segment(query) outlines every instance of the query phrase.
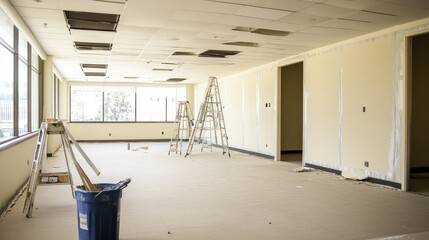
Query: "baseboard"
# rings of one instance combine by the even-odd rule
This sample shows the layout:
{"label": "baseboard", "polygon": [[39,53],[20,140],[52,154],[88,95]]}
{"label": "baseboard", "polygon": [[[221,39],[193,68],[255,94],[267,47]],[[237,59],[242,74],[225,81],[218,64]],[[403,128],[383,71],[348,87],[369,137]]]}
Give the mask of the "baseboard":
{"label": "baseboard", "polygon": [[0,208],[0,223],[7,213],[7,210],[12,207],[13,207],[14,204],[18,199],[24,192],[28,181],[28,177],[24,182],[19,188],[7,202],[8,203],[4,206]]}
{"label": "baseboard", "polygon": [[302,150],[283,150],[282,149],[281,154],[302,154]]}
{"label": "baseboard", "polygon": [[329,168],[316,165],[307,163],[305,163],[305,167],[308,167],[313,168],[327,172],[333,173],[339,175],[341,175],[342,172],[339,170]]}
{"label": "baseboard", "polygon": [[429,173],[429,167],[411,167],[410,170],[410,174],[425,173]]}
{"label": "baseboard", "polygon": [[[269,154],[264,154],[256,152],[246,150],[238,148],[233,147],[229,147],[229,150],[231,150],[247,154],[264,158],[272,160],[274,160],[274,156],[268,155]],[[214,147],[221,148],[221,145],[213,144]]]}
{"label": "baseboard", "polygon": [[[368,178],[364,180],[371,183],[373,183],[388,186],[394,188],[401,189],[402,185],[399,183],[389,181],[375,178],[369,177]],[[312,164],[305,163],[305,166],[313,168],[327,172],[333,173],[338,175],[342,175],[342,171],[325,167],[320,166]]]}
{"label": "baseboard", "polygon": [[97,143],[98,142],[105,143],[122,142],[168,142],[172,140],[170,139],[122,139],[118,140],[77,140],[77,142]]}

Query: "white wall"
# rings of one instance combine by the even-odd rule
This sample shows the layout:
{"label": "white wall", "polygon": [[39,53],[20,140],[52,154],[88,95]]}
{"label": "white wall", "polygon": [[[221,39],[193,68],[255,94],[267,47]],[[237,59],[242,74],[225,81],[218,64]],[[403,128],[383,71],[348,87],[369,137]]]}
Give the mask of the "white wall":
{"label": "white wall", "polygon": [[[224,115],[229,142],[229,146],[245,150],[274,156],[275,148],[274,114],[275,110],[275,93],[274,88],[277,70],[264,67],[259,69],[249,71],[242,74],[223,79],[219,81],[219,89],[224,110]],[[204,99],[204,93],[208,83],[203,83],[195,86],[195,108],[199,109],[200,104]],[[266,103],[270,103],[270,107],[266,107]]]}
{"label": "white wall", "polygon": [[36,142],[37,137],[33,137],[14,146],[0,152],[0,214],[6,208],[10,200],[14,197],[17,192],[26,182],[28,178],[32,161],[33,155],[35,150]]}
{"label": "white wall", "polygon": [[[405,78],[405,37],[411,35],[429,30],[429,19],[426,19],[402,25],[311,51],[299,56],[285,59],[252,69],[220,80],[220,90],[224,92],[225,118],[231,146],[243,149],[272,155],[279,159],[280,146],[279,105],[279,67],[304,60],[304,147],[303,162],[339,170],[352,175],[362,175],[398,183],[404,183],[405,137],[405,90],[404,86]],[[195,89],[195,95],[199,101],[206,84],[200,84]],[[265,102],[272,102],[272,109],[264,107]],[[364,166],[365,161],[369,161],[369,167]]]}

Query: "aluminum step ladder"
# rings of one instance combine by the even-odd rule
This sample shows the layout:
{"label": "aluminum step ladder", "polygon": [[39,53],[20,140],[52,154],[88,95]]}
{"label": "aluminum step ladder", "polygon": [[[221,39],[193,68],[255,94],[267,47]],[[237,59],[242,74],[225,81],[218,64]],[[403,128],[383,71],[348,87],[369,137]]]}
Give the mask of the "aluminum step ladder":
{"label": "aluminum step ladder", "polygon": [[191,133],[193,124],[193,115],[188,101],[179,101],[173,130],[171,139],[170,144],[168,155],[172,152],[179,153],[181,156],[182,152],[183,140],[189,137]]}
{"label": "aluminum step ladder", "polygon": [[25,217],[31,218],[36,191],[39,181],[44,175],[44,171],[42,171],[42,165],[46,165],[47,145],[48,135],[53,134],[57,134],[61,135],[61,140],[64,151],[67,168],[67,173],[73,197],[74,197],[74,186],[70,168],[69,157],[71,158],[85,187],[89,191],[97,191],[96,187],[90,180],[83,170],[79,163],[77,161],[69,141],[73,142],[76,148],[81,154],[97,175],[101,174],[73,137],[60,120],[50,119],[41,123],[36,144],[36,147],[29,176],[26,197],[24,205],[23,212],[27,212]]}
{"label": "aluminum step ladder", "polygon": [[201,144],[201,153],[204,148],[208,148],[212,151],[213,144],[214,145],[220,146],[222,150],[222,154],[230,156],[230,154],[227,134],[220,95],[217,78],[215,77],[210,77],[208,83],[203,102],[200,107],[196,122],[191,134],[185,157],[191,153],[193,148],[194,143]]}

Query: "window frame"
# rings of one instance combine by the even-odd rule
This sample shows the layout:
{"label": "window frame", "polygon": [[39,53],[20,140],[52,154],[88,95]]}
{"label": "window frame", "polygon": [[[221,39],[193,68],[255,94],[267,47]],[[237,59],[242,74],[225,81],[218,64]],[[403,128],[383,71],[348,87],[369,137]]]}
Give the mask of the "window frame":
{"label": "window frame", "polygon": [[128,87],[124,86],[124,88],[133,88],[135,105],[134,103],[134,121],[105,121],[105,93],[110,91],[109,90],[104,90],[114,86],[99,86],[104,89],[100,91],[102,95],[102,111],[101,115],[102,115],[101,121],[79,121],[73,120],[71,115],[72,111],[72,87],[81,87],[84,85],[75,85],[69,85],[69,111],[68,122],[71,123],[174,123],[176,120],[168,121],[168,108],[167,110],[168,105],[167,101],[168,97],[165,97],[164,121],[138,121],[137,119],[138,103],[138,99],[137,101],[138,96],[137,92],[138,88],[174,88],[176,93],[176,102],[176,106],[175,111],[177,111],[177,104],[178,100],[177,97],[177,93],[179,88],[185,88],[185,96],[187,96],[187,90],[185,86],[163,87],[136,86]]}
{"label": "window frame", "polygon": [[[13,39],[12,46],[0,37],[0,46],[4,48],[12,53],[13,70],[12,71],[12,101],[13,105],[12,110],[12,123],[13,129],[11,133],[11,136],[0,140],[0,151],[14,145],[16,141],[20,142],[32,137],[39,128],[33,128],[32,124],[36,117],[37,119],[37,124],[40,125],[43,115],[42,109],[43,103],[43,62],[39,55],[35,52],[33,53],[31,44],[26,40],[25,42],[26,46],[26,52],[19,52],[20,35],[21,33],[17,27],[4,12],[0,10],[0,14],[7,18],[13,27],[12,37]],[[19,87],[19,65],[21,61],[26,67],[26,91],[27,102],[25,103],[27,110],[27,114],[26,119],[22,119],[27,126],[25,130],[25,133],[19,134],[20,129],[19,128],[20,119],[19,108]],[[37,87],[38,99],[37,103],[33,106],[32,92],[33,90],[33,67],[37,75]],[[32,111],[35,107],[37,108],[38,116],[32,116]],[[33,66],[33,65],[32,58],[37,58],[38,62],[38,66]],[[23,39],[25,40],[25,36],[21,36],[21,45]]]}

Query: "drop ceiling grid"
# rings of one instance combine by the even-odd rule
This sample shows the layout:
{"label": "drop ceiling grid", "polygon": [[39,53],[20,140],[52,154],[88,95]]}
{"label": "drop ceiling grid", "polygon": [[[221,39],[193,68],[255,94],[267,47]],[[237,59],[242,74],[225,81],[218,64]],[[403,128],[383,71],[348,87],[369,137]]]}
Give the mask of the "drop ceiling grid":
{"label": "drop ceiling grid", "polygon": [[[226,74],[234,73],[247,67],[254,66],[304,52],[315,48],[397,24],[406,22],[429,16],[429,1],[363,0],[358,1],[342,0],[223,0],[183,0],[179,1],[163,0],[149,1],[129,0],[124,4],[125,0],[102,1],[86,0],[44,0],[40,2],[25,0],[11,0],[47,53],[54,55],[54,63],[67,80],[69,76],[84,76],[78,63],[109,63],[109,71],[113,76],[121,78],[132,73],[150,75],[154,80],[159,73],[151,72],[152,68],[160,66],[163,61],[178,62],[181,66],[168,74],[181,74],[191,76],[213,73]],[[63,10],[87,11],[111,13],[122,13],[118,26],[117,33],[109,33],[77,30],[67,31]],[[76,53],[71,41],[107,42],[113,44],[113,53]],[[189,51],[198,54],[209,49],[242,51],[238,55],[222,59],[202,58],[195,56],[171,56],[174,51]],[[231,31],[236,26],[263,28],[290,31],[290,35],[283,37],[267,36],[243,32]],[[226,45],[222,43],[235,41],[255,42],[261,45],[257,48]],[[365,10],[397,15],[398,17],[360,11]],[[122,60],[129,64],[116,67]],[[200,80],[188,79],[189,83]],[[80,69],[76,74],[72,70]]]}

